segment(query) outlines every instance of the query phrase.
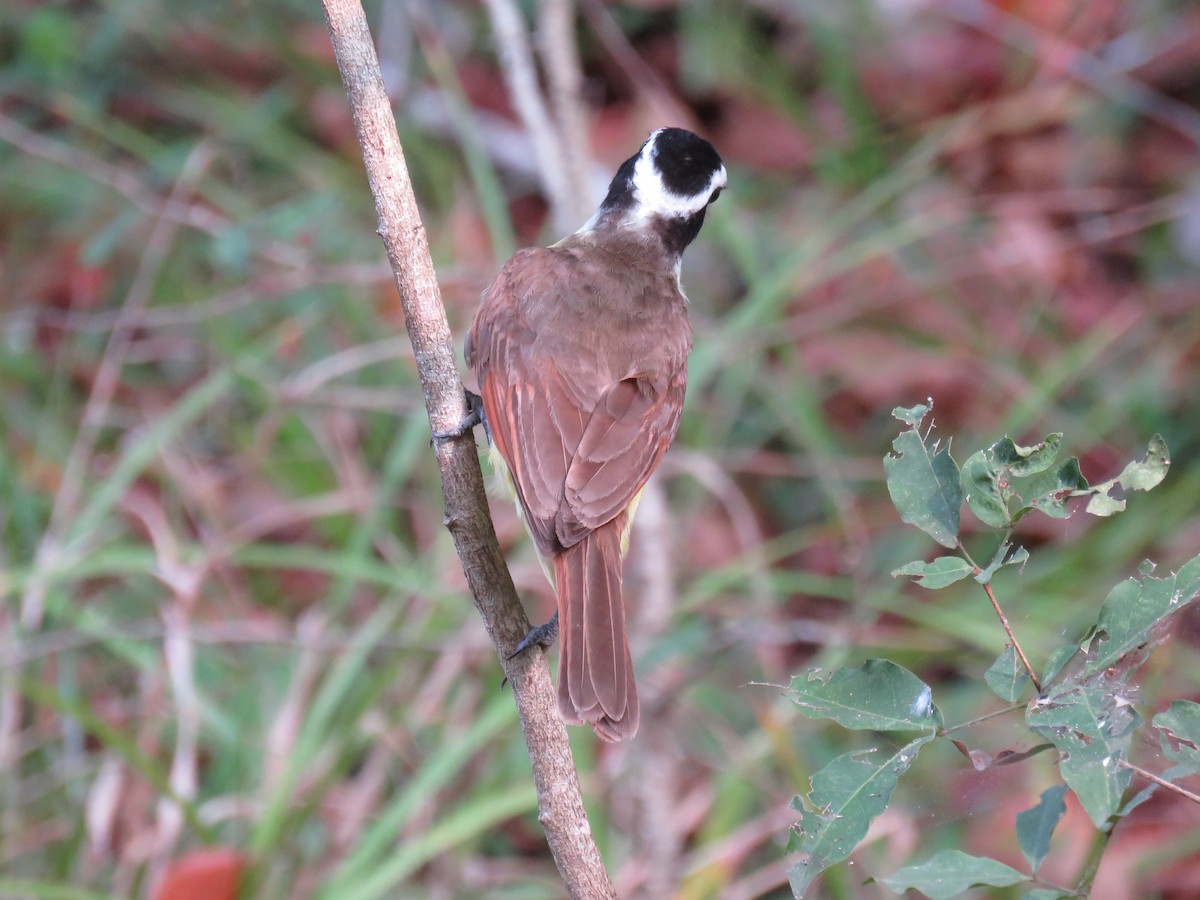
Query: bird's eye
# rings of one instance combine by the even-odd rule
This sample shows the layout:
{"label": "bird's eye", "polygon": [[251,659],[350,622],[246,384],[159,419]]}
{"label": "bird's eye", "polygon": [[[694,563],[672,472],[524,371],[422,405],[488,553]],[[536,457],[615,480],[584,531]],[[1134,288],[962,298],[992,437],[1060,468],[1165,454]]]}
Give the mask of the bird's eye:
{"label": "bird's eye", "polygon": [[708,204],[714,203],[719,197],[723,189],[718,187],[709,197]]}

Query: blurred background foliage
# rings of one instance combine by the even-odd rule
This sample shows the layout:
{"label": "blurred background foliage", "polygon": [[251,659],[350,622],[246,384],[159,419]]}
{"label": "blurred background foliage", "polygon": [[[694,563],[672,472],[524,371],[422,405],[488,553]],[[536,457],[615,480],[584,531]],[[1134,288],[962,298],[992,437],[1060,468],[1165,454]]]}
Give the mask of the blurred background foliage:
{"label": "blurred background foliage", "polygon": [[[319,4],[286,0],[158,4],[137,0],[12,1],[0,15],[0,896],[40,897],[225,896],[240,871],[253,898],[560,897],[561,887],[542,837],[517,718],[444,530],[428,424]],[[612,748],[573,732],[596,835],[623,897],[786,897],[788,802],[854,736],[798,717],[775,686],[802,669],[887,656],[929,680],[950,724],[998,708],[979,676],[1005,644],[985,597],[971,581],[934,594],[891,580],[888,571],[932,548],[899,522],[883,487],[881,459],[898,429],[889,409],[935,397],[938,428],[960,460],[1005,433],[1027,442],[1059,430],[1093,482],[1110,476],[1161,431],[1175,463],[1165,485],[1111,521],[1024,521],[1017,537],[1034,558],[995,587],[1034,662],[1090,620],[1108,589],[1147,557],[1173,569],[1200,546],[1200,165],[1200,9],[1173,0],[865,0],[835,4],[780,0],[582,0],[579,33],[596,188],[665,116],[703,131],[724,155],[732,180],[683,268],[697,333],[685,423],[641,518],[627,575],[645,719],[637,741]],[[554,240],[527,136],[505,91],[485,10],[472,2],[368,4],[453,327],[461,335],[489,278],[515,246]],[[978,773],[960,756],[923,756],[852,861],[823,877],[823,897],[886,896],[863,878],[948,846],[1019,862],[1012,821],[1054,777],[1047,760]],[[1118,828],[1093,897],[1182,897],[1200,894],[1200,811],[1162,792]],[[1200,621],[1193,610],[1147,667],[1139,701],[1149,714],[1176,698],[1200,699]],[[553,601],[511,508],[495,505],[496,524],[533,619],[548,615]],[[1072,805],[1042,874],[1070,881],[1093,838],[1085,816]],[[1018,722],[1001,717],[970,730],[970,744],[996,753],[1025,738]]]}

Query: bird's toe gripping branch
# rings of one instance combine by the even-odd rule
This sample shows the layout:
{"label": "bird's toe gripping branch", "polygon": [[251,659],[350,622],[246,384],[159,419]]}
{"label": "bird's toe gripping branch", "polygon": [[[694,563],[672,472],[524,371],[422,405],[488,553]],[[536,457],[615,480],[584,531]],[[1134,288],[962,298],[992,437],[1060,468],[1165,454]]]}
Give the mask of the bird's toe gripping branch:
{"label": "bird's toe gripping branch", "polygon": [[480,395],[464,388],[465,397],[468,410],[467,415],[454,427],[448,430],[433,433],[431,443],[447,440],[457,439],[464,436],[476,426],[482,424],[484,427],[490,444],[490,434],[483,408],[482,399]]}
{"label": "bird's toe gripping branch", "polygon": [[533,627],[507,658],[512,659],[534,646],[540,646],[543,650],[549,648],[558,637],[559,627],[559,618],[557,610],[554,615],[547,622]]}

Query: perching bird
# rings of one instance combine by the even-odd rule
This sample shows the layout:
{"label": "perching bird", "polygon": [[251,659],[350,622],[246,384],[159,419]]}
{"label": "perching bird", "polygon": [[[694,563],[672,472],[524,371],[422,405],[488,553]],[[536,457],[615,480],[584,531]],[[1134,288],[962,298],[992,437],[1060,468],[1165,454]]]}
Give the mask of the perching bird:
{"label": "perching bird", "polygon": [[618,170],[598,211],[580,230],[552,246],[516,252],[485,293],[466,340],[465,358],[478,377],[484,420],[493,442],[492,460],[511,485],[546,572],[556,588],[561,645],[557,704],[566,723],[589,723],[600,737],[612,741],[632,737],[638,729],[639,711],[622,596],[623,557],[641,491],[676,434],[684,400],[691,329],[679,278],[682,253],[700,231],[707,208],[726,185],[726,170],[712,144],[681,128],[660,128]]}

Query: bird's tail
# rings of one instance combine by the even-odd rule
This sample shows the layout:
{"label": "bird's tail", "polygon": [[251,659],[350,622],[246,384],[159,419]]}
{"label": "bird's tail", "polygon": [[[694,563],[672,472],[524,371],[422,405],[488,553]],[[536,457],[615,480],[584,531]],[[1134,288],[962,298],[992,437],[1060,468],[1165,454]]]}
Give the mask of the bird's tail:
{"label": "bird's tail", "polygon": [[627,517],[623,513],[553,559],[559,609],[561,650],[558,680],[558,705],[563,719],[570,724],[589,724],[603,740],[618,741],[635,736],[639,723],[639,707],[626,628],[622,591],[622,543]]}

